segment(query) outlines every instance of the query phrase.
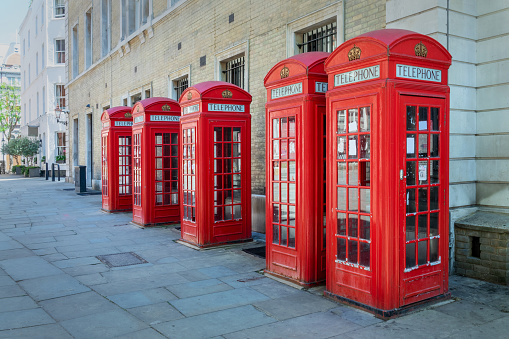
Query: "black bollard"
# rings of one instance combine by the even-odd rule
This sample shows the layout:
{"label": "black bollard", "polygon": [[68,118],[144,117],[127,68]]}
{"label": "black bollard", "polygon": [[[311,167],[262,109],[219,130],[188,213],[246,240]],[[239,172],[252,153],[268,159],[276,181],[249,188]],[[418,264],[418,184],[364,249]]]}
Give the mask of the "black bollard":
{"label": "black bollard", "polygon": [[52,173],[52,181],[55,181],[55,172],[54,167],[55,167],[54,165],[56,164],[52,163],[51,169]]}
{"label": "black bollard", "polygon": [[60,166],[61,165],[57,164],[58,176],[58,181],[60,181]]}
{"label": "black bollard", "polygon": [[49,170],[48,163],[45,163],[45,180],[48,180],[49,178]]}

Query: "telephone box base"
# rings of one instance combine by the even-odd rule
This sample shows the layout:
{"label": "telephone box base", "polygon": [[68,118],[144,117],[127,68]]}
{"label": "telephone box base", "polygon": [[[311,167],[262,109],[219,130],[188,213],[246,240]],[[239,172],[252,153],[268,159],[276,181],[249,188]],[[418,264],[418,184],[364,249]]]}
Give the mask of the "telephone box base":
{"label": "telephone box base", "polygon": [[157,223],[146,224],[142,224],[134,221],[131,221],[130,224],[140,228],[149,228],[154,227],[167,225],[170,226],[175,226],[175,227],[179,225],[179,221],[173,221]]}
{"label": "telephone box base", "polygon": [[304,282],[293,279],[265,269],[264,271],[264,275],[272,279],[283,283],[295,288],[300,289],[306,289],[317,286],[325,284],[325,280],[313,282]]}
{"label": "telephone box base", "polygon": [[121,209],[113,210],[109,210],[102,208],[101,207],[101,211],[107,213],[115,213],[130,212],[133,210],[131,209]]}
{"label": "telephone box base", "polygon": [[372,313],[376,317],[380,319],[387,320],[398,317],[417,310],[451,298],[451,294],[450,292],[440,295],[424,300],[398,308],[390,310],[384,310],[369,306],[347,298],[334,294],[328,291],[324,291],[324,296],[337,302],[345,304]]}
{"label": "telephone box base", "polygon": [[186,240],[181,238],[182,239],[177,240],[177,242],[185,246],[198,250],[210,248],[215,248],[217,247],[230,245],[244,243],[253,241],[253,238],[242,239],[238,240],[231,241],[218,243],[208,244],[199,244],[192,242]]}

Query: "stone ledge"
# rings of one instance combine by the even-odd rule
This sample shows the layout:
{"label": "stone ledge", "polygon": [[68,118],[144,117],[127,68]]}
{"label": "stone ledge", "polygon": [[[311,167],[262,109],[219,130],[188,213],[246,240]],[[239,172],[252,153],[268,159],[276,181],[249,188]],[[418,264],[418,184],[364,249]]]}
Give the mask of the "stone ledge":
{"label": "stone ledge", "polygon": [[500,233],[509,233],[509,214],[489,212],[479,211],[463,218],[459,219],[455,222],[455,227],[459,227],[472,230],[493,232]]}

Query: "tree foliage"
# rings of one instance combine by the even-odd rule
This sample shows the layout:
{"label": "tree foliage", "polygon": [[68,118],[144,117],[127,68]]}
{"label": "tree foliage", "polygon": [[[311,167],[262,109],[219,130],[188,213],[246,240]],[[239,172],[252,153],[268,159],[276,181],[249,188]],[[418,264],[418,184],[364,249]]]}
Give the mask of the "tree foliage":
{"label": "tree foliage", "polygon": [[2,153],[15,156],[21,156],[27,159],[27,165],[31,165],[34,159],[33,158],[38,152],[39,146],[39,142],[34,139],[26,137],[19,138],[14,138],[12,139],[2,147]]}
{"label": "tree foliage", "polygon": [[21,117],[20,112],[20,99],[19,88],[15,86],[11,86],[3,83],[0,86],[0,130],[5,136],[8,142],[11,140],[13,132],[19,122]]}

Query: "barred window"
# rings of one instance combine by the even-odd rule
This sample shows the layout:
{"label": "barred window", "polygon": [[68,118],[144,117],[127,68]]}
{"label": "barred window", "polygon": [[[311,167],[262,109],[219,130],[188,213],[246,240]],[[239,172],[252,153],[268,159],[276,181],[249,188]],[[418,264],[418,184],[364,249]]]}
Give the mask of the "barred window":
{"label": "barred window", "polygon": [[224,63],[223,77],[224,81],[231,83],[240,87],[244,88],[245,83],[244,79],[245,71],[245,59],[244,55],[239,57],[235,58],[225,62]]}
{"label": "barred window", "polygon": [[297,45],[299,48],[299,53],[302,53],[315,51],[332,52],[337,46],[337,31],[336,22],[332,22],[330,23],[313,29],[306,32],[302,33],[302,43],[298,43]]}
{"label": "barred window", "polygon": [[185,77],[175,80],[173,82],[174,89],[176,97],[176,98],[174,99],[179,100],[180,97],[185,89],[189,87],[189,82],[187,74]]}

